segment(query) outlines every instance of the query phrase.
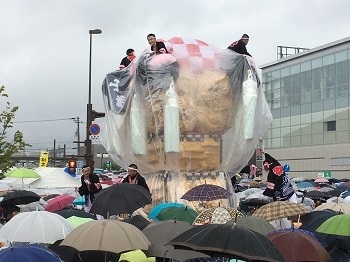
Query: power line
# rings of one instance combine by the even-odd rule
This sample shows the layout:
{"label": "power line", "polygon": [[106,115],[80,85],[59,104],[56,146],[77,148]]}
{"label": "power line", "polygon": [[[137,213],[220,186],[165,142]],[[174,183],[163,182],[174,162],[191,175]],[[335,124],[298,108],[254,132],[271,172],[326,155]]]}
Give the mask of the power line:
{"label": "power line", "polygon": [[48,122],[57,121],[72,120],[69,118],[62,118],[60,119],[55,119],[39,120],[33,120],[19,121],[15,121],[12,123],[28,123],[43,122]]}

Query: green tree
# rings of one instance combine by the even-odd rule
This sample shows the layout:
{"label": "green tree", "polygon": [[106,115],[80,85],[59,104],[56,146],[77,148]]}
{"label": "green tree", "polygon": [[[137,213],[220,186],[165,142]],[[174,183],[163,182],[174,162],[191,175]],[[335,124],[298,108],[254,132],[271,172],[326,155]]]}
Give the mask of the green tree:
{"label": "green tree", "polygon": [[11,161],[10,157],[14,154],[25,148],[25,146],[31,146],[24,142],[22,132],[18,131],[18,130],[14,133],[13,137],[7,137],[7,134],[10,129],[13,128],[13,119],[15,118],[15,114],[19,108],[18,106],[11,107],[10,102],[3,103],[1,100],[7,100],[8,96],[5,92],[5,87],[1,85],[0,90],[0,106],[5,105],[4,109],[1,108],[2,112],[0,110],[0,178],[3,178],[4,174],[14,165],[14,161]]}

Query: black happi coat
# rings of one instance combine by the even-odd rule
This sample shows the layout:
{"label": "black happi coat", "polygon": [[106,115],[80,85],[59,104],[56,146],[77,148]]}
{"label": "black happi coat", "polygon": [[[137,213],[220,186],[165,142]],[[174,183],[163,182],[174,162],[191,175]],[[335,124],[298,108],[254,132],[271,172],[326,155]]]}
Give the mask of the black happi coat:
{"label": "black happi coat", "polygon": [[265,154],[265,161],[263,162],[268,162],[269,164],[269,171],[267,179],[267,186],[263,194],[264,195],[271,197],[276,201],[277,200],[284,201],[290,198],[294,193],[294,191],[290,181],[279,162],[270,155],[266,153]]}
{"label": "black happi coat", "polygon": [[[95,174],[91,174],[89,175],[90,187],[90,192],[85,182],[84,181],[85,179],[83,174],[81,177],[81,184],[82,184],[79,188],[79,193],[81,196],[85,196],[86,201],[89,196],[90,198],[90,200],[92,204],[97,194],[102,188],[100,184],[99,177]],[[98,184],[99,186],[95,185]]]}

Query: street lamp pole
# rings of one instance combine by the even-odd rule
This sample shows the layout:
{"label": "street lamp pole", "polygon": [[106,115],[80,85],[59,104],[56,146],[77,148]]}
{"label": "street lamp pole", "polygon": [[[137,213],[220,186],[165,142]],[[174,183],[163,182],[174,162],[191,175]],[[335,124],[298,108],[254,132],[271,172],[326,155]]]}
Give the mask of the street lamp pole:
{"label": "street lamp pole", "polygon": [[92,35],[95,34],[100,34],[103,32],[99,29],[92,29],[94,30],[89,30],[90,40],[89,61],[89,86],[88,95],[87,114],[87,118],[86,135],[85,146],[86,150],[84,158],[85,158],[86,165],[88,165],[93,171],[94,162],[93,164],[92,146],[92,142],[90,138],[90,134],[89,127],[91,126],[92,122],[92,112],[91,91],[91,70],[92,50]]}

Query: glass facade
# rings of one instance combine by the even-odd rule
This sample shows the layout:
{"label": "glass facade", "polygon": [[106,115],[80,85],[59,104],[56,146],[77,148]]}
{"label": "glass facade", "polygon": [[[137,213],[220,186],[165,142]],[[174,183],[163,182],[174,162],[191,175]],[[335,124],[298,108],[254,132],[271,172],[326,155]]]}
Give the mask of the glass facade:
{"label": "glass facade", "polygon": [[350,142],[350,103],[349,99],[350,89],[349,78],[350,80],[350,48],[325,55],[320,54],[320,56],[306,61],[307,55],[294,59],[303,61],[283,68],[283,62],[279,63],[280,69],[273,71],[267,72],[263,68],[262,78],[265,95],[273,116],[273,120],[270,128],[263,137],[263,142],[266,147],[271,148],[278,148]]}

